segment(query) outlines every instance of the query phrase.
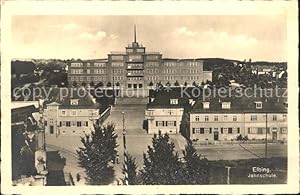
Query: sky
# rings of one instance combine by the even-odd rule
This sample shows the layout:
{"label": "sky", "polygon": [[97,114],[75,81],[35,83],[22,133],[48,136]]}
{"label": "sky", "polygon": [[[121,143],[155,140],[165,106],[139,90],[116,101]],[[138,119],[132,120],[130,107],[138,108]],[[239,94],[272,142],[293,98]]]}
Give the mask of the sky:
{"label": "sky", "polygon": [[12,43],[15,53],[14,58],[30,58],[85,59],[106,58],[108,53],[112,51],[125,51],[125,47],[133,41],[133,26],[136,25],[137,31],[137,41],[141,44],[146,47],[146,51],[161,52],[165,58],[208,58],[215,57],[242,60],[251,58],[254,61],[266,60],[267,61],[287,61],[287,29],[286,18],[281,15],[259,15],[239,16],[235,15],[229,16],[157,16],[59,16],[35,15],[33,16],[14,16],[12,20]]}

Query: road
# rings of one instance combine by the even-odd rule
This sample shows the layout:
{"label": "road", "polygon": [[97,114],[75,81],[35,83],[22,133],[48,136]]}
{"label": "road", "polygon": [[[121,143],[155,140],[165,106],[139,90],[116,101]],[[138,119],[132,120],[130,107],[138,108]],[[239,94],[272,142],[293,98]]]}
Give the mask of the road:
{"label": "road", "polygon": [[[119,160],[120,164],[116,164],[115,169],[116,179],[123,178],[122,168],[122,164],[124,160],[123,139],[122,135],[123,127],[123,123],[122,119],[123,117],[122,112],[124,112],[125,123],[126,135],[126,142],[127,150],[130,155],[134,157],[138,165],[139,169],[143,167],[143,153],[147,153],[148,145],[152,145],[152,139],[153,135],[147,133],[143,128],[143,121],[145,118],[145,112],[147,100],[139,98],[132,98],[129,100],[124,99],[117,101],[117,105],[112,109],[111,115],[107,118],[105,122],[106,124],[112,122],[115,124],[115,130],[118,136],[117,142],[119,146],[118,149],[119,156]],[[179,154],[182,154],[181,150],[183,149],[186,142],[184,138],[180,135],[170,135],[170,139],[175,145],[177,151],[179,151]]]}

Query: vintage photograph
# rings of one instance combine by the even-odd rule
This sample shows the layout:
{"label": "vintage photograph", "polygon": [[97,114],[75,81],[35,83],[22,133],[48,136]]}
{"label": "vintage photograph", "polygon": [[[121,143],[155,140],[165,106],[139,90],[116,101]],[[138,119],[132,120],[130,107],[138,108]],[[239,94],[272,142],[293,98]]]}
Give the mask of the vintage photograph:
{"label": "vintage photograph", "polygon": [[10,132],[11,182],[13,187],[24,186],[94,186],[209,185],[288,184],[288,135],[298,130],[288,125],[288,66],[288,23],[286,15],[208,15],[74,15],[19,15],[11,16],[11,46],[13,50],[10,62],[10,74],[6,82],[10,82],[10,96],[11,126],[5,130]]}

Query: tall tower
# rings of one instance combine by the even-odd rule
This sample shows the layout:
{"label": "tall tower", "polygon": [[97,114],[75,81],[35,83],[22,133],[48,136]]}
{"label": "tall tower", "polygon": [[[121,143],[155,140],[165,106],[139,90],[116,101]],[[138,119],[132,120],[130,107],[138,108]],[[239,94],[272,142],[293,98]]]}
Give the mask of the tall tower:
{"label": "tall tower", "polygon": [[134,43],[136,43],[136,25],[134,25]]}

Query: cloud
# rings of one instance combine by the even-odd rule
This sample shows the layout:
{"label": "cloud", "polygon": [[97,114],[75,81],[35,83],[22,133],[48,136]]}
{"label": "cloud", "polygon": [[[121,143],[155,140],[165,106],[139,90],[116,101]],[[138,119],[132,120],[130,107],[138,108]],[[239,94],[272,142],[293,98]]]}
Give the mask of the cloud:
{"label": "cloud", "polygon": [[63,31],[76,31],[80,29],[81,29],[81,25],[74,23],[68,23],[64,24],[60,24],[52,25],[48,26],[51,28],[59,29]]}
{"label": "cloud", "polygon": [[178,36],[182,36],[193,37],[197,35],[199,33],[190,30],[185,27],[179,27],[181,28],[176,28],[174,32],[173,31],[173,35]]}
{"label": "cloud", "polygon": [[84,32],[79,35],[79,38],[83,40],[92,41],[100,41],[104,39],[107,35],[108,34],[104,31],[100,31],[96,32],[95,34],[93,34],[89,32]]}

